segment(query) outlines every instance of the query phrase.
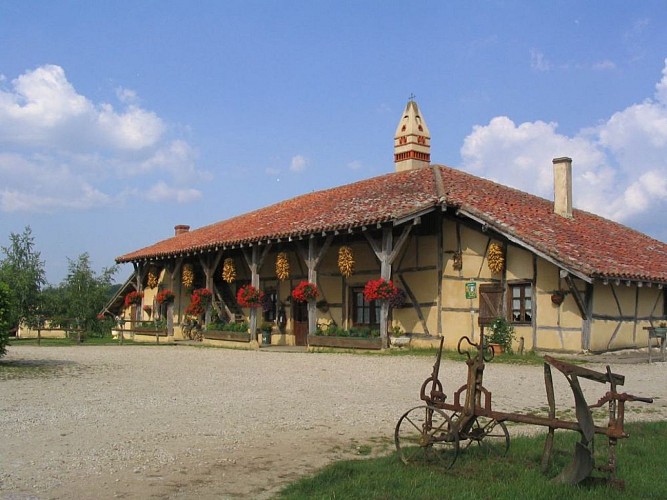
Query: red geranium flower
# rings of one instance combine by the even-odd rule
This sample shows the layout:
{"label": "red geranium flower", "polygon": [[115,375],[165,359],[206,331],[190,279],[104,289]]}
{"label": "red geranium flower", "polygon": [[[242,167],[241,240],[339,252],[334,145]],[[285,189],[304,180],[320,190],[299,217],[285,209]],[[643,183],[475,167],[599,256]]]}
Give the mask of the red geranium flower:
{"label": "red geranium flower", "polygon": [[398,290],[391,280],[387,281],[383,278],[376,280],[369,280],[366,284],[363,292],[365,300],[369,302],[377,300],[389,300],[397,294]]}
{"label": "red geranium flower", "polygon": [[238,290],[237,295],[237,300],[238,304],[242,307],[247,307],[254,308],[261,307],[262,303],[262,300],[264,296],[264,292],[251,285],[244,285]]}
{"label": "red geranium flower", "polygon": [[143,297],[143,293],[141,292],[133,291],[128,293],[125,297],[124,302],[125,308],[129,307],[134,304],[141,304]]}
{"label": "red geranium flower", "polygon": [[310,300],[316,300],[319,294],[316,284],[306,281],[301,281],[295,288],[292,292],[292,296],[296,302],[306,302]]}

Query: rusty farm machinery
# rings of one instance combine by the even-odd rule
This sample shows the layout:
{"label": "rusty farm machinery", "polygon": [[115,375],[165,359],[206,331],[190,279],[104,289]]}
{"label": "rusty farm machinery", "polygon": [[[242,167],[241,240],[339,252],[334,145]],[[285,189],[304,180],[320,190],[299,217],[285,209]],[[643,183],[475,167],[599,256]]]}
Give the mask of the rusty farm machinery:
{"label": "rusty farm machinery", "polygon": [[[629,437],[624,431],[625,403],[629,401],[652,403],[652,399],[617,392],[617,386],[625,384],[625,376],[613,373],[608,365],[605,372],[599,372],[544,356],[544,374],[549,414],[544,416],[496,411],[492,407],[491,392],[483,386],[484,364],[493,358],[493,350],[485,344],[483,331],[477,344],[465,336],[460,339],[457,347],[459,354],[467,356],[466,363],[468,367],[467,383],[454,392],[452,401],[448,402],[439,375],[443,344],[442,339],[432,373],[421,386],[420,395],[423,404],[409,410],[399,418],[395,430],[395,444],[400,459],[405,463],[434,463],[446,468],[451,468],[462,451],[475,446],[491,454],[505,455],[511,443],[506,423],[513,422],[548,427],[541,466],[545,473],[551,463],[555,429],[566,429],[580,433],[580,440],[576,442],[573,462],[554,479],[565,483],[576,484],[591,476],[595,469],[602,472],[606,480],[622,488],[623,482],[617,479],[616,445],[618,439]],[[565,376],[574,395],[576,422],[557,417],[551,366],[555,368]],[[608,390],[596,403],[588,405],[578,379],[585,379],[609,385]],[[594,455],[595,434],[606,436],[608,443],[606,462],[596,467]],[[606,426],[595,425],[592,410],[608,404],[608,420]]]}

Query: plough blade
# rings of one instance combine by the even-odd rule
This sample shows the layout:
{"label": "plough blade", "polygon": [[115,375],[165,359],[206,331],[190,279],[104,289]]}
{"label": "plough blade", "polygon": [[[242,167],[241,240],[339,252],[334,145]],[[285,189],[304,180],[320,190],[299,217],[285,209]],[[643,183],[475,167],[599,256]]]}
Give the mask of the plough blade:
{"label": "plough blade", "polygon": [[591,450],[581,442],[577,442],[576,444],[573,462],[554,479],[555,482],[564,483],[575,485],[589,477],[594,467],[594,459]]}

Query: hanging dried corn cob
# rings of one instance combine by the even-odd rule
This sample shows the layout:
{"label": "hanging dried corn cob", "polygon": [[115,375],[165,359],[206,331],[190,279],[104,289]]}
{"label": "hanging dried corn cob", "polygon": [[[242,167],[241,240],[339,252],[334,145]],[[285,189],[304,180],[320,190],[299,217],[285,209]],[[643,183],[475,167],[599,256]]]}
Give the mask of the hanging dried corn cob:
{"label": "hanging dried corn cob", "polygon": [[504,259],[503,252],[502,248],[500,244],[493,242],[489,247],[487,258],[488,260],[488,266],[491,271],[498,273],[502,271],[504,267]]}
{"label": "hanging dried corn cob", "polygon": [[187,289],[192,288],[194,281],[194,272],[191,264],[184,264],[182,272],[182,282],[183,286]]}
{"label": "hanging dried corn cob", "polygon": [[158,284],[158,273],[156,268],[155,267],[151,267],[148,272],[147,279],[147,283],[148,287],[152,289],[156,287]]}
{"label": "hanging dried corn cob", "polygon": [[453,269],[458,271],[462,270],[462,251],[458,251],[453,254]]}
{"label": "hanging dried corn cob", "polygon": [[234,262],[232,258],[226,258],[223,264],[222,277],[225,282],[230,283],[234,282],[236,278],[236,272]]}
{"label": "hanging dried corn cob", "polygon": [[279,280],[283,281],[289,279],[290,272],[290,268],[288,258],[286,252],[281,252],[277,254],[276,263],[276,275]]}
{"label": "hanging dried corn cob", "polygon": [[344,277],[349,278],[353,274],[355,261],[352,249],[348,246],[343,246],[339,249],[338,258],[338,264],[339,270]]}

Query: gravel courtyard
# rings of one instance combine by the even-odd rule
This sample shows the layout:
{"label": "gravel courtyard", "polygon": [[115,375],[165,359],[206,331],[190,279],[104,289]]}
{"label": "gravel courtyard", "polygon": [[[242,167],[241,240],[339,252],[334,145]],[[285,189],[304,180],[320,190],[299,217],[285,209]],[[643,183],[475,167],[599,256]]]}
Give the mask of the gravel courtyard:
{"label": "gravel courtyard", "polygon": [[[13,346],[0,364],[8,366],[31,364],[31,376],[17,378],[11,368],[0,372],[0,499],[129,498],[268,498],[286,484],[335,460],[363,455],[371,448],[374,454],[392,450],[393,427],[402,413],[419,404],[418,393],[421,383],[430,374],[434,360],[430,357],[408,356],[401,357],[230,350],[184,346],[112,346],[54,347]],[[487,365],[484,384],[493,394],[494,409],[509,411],[534,411],[546,405],[542,366]],[[626,375],[626,384],[619,390],[656,399],[654,404],[629,403],[626,420],[654,420],[667,418],[667,363],[611,364],[613,371]],[[440,374],[447,395],[466,382],[466,367],[463,362],[443,361]],[[564,377],[554,369],[558,409],[571,408],[574,401]],[[606,391],[605,385],[583,382],[590,404]],[[590,368],[604,372],[604,365],[588,364]],[[512,426],[510,434],[528,429]]]}

